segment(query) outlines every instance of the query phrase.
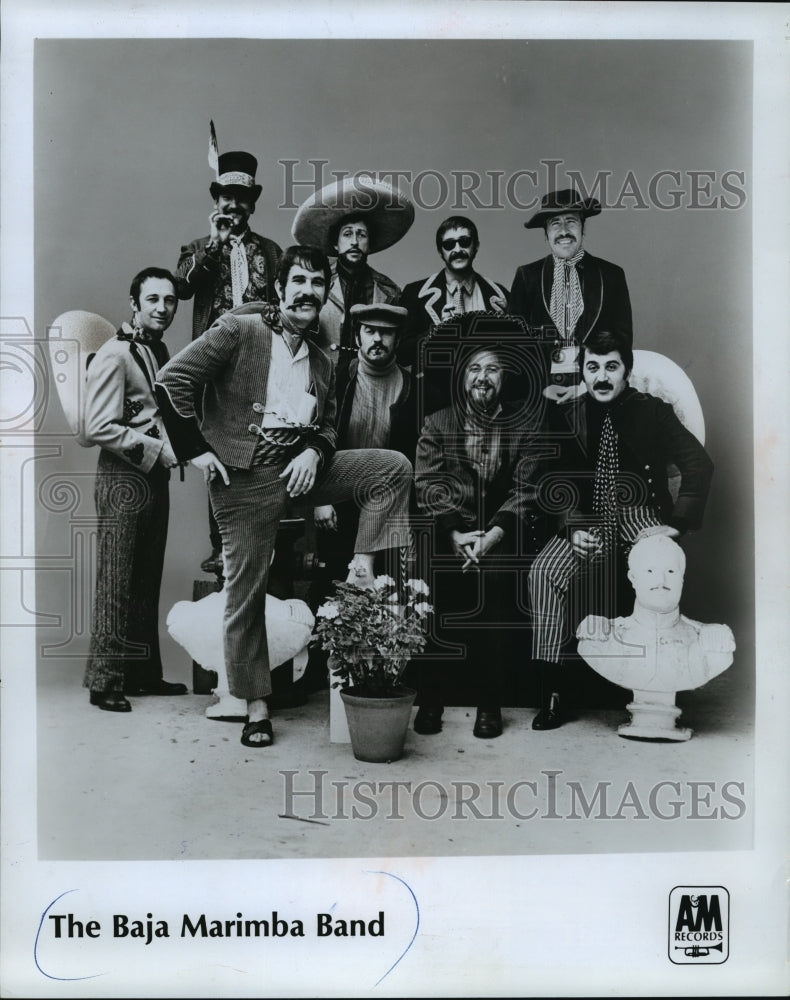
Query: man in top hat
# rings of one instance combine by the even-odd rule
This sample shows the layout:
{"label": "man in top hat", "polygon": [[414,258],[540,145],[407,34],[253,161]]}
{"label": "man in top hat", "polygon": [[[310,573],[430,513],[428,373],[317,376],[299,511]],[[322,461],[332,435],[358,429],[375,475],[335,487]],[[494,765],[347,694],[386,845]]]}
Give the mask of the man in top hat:
{"label": "man in top hat", "polygon": [[476,311],[506,313],[508,304],[507,290],[501,285],[483,276],[474,270],[474,263],[480,244],[477,228],[472,220],[459,216],[451,216],[442,222],[436,232],[436,247],[443,263],[442,269],[405,287],[399,303],[409,311],[407,330],[399,349],[399,359],[402,364],[414,367],[417,361],[420,343],[432,328],[457,316]]}
{"label": "man in top hat", "polygon": [[[417,398],[414,377],[396,362],[396,353],[400,334],[407,316],[405,309],[389,304],[358,304],[350,310],[358,350],[345,372],[342,366],[337,369],[342,378],[337,387],[337,445],[339,449],[382,448],[397,451],[414,461],[418,432]],[[342,504],[321,506],[314,508],[314,520],[319,532],[317,539],[319,556],[326,568],[311,590],[312,603],[317,605],[326,592],[329,582],[340,577],[351,559],[359,516],[358,507],[351,501]]]}
{"label": "man in top hat", "polygon": [[601,204],[594,198],[582,199],[576,190],[568,189],[550,193],[542,198],[540,210],[524,224],[527,229],[543,228],[550,251],[550,255],[517,268],[510,295],[510,311],[523,318],[529,327],[542,331],[543,360],[546,378],[544,394],[552,401],[567,401],[584,391],[579,374],[578,348],[593,332],[605,330],[625,336],[630,347],[633,338],[631,305],[624,272],[619,266],[594,256],[583,249],[585,220],[601,212]]}
{"label": "man in top hat", "polygon": [[[182,247],[176,274],[178,299],[194,298],[192,330],[192,340],[196,339],[223,314],[248,302],[278,303],[275,285],[282,250],[275,242],[252,231],[248,222],[263,187],[255,182],[257,159],[249,152],[235,151],[219,155],[212,121],[208,163],[215,169],[216,178],[209,188],[215,206],[209,217],[210,233]],[[209,503],[209,531],[211,554],[200,563],[203,571],[209,573],[221,571],[221,537]]]}
{"label": "man in top hat", "polygon": [[249,152],[233,151],[218,155],[212,122],[212,141],[209,154],[209,162],[216,167],[216,180],[209,186],[215,206],[209,217],[210,233],[182,247],[176,272],[178,297],[186,300],[194,297],[192,339],[198,337],[224,313],[247,302],[256,301],[276,303],[275,281],[282,250],[275,242],[252,231],[248,224],[262,189],[255,181],[257,159]]}
{"label": "man in top hat", "polygon": [[407,197],[386,183],[365,177],[354,177],[325,187],[306,200],[297,211],[292,230],[297,243],[317,246],[335,258],[327,301],[321,312],[318,345],[328,352],[335,365],[346,367],[357,351],[352,329],[350,311],[355,304],[393,304],[400,295],[400,287],[388,277],[368,266],[368,257],[397,243],[413,224],[415,208]]}

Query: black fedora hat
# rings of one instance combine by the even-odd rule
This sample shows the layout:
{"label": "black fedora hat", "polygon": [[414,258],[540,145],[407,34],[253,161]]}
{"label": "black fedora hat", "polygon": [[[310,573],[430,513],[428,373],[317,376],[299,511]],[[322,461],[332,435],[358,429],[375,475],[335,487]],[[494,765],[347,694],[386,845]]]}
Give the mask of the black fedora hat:
{"label": "black fedora hat", "polygon": [[247,196],[251,196],[252,201],[256,201],[262,190],[262,185],[255,183],[255,176],[257,168],[257,159],[252,154],[242,151],[231,151],[219,155],[216,180],[209,185],[212,198],[216,199],[223,189],[233,189]]}
{"label": "black fedora hat", "polygon": [[540,210],[524,223],[525,228],[543,228],[547,220],[555,215],[571,212],[576,212],[580,214],[583,220],[601,213],[601,203],[596,199],[592,198],[582,199],[576,189],[565,189],[559,191],[551,192],[542,198]]}

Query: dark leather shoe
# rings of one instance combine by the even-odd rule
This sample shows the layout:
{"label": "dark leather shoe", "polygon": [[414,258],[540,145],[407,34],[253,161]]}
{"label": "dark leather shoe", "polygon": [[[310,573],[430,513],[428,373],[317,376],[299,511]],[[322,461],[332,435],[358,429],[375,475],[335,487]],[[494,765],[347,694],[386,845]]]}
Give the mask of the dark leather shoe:
{"label": "dark leather shoe", "polygon": [[561,726],[565,720],[561,712],[559,695],[553,692],[546,703],[542,705],[541,709],[532,721],[532,730],[548,730],[555,729]]}
{"label": "dark leather shoe", "polygon": [[162,679],[153,683],[136,685],[126,688],[125,693],[135,696],[150,695],[168,696],[177,695],[183,695],[188,693],[188,688],[184,683],[170,682]]}
{"label": "dark leather shoe", "polygon": [[442,729],[442,721],[443,707],[427,705],[419,707],[414,720],[414,731],[423,735],[430,735],[439,733]]}
{"label": "dark leather shoe", "polygon": [[223,574],[224,566],[221,548],[214,548],[209,556],[208,556],[200,563],[201,569],[204,573],[213,574],[220,576]]}
{"label": "dark leather shoe", "polygon": [[128,700],[119,692],[114,691],[98,692],[90,691],[90,704],[96,706],[105,711],[120,712],[130,712],[132,707]]}
{"label": "dark leather shoe", "polygon": [[473,732],[474,736],[481,739],[492,739],[501,735],[503,730],[501,711],[499,708],[491,709],[483,709],[478,707]]}

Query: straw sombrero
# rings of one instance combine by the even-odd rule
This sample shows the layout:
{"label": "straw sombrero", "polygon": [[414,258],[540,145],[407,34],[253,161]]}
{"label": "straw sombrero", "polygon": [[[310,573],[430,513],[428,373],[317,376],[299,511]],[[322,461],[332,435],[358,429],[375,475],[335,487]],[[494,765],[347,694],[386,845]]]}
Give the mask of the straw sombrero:
{"label": "straw sombrero", "polygon": [[324,187],[305,201],[297,210],[292,229],[293,238],[298,244],[318,246],[330,255],[336,251],[329,234],[345,217],[362,213],[371,226],[369,253],[375,253],[396,244],[406,233],[414,221],[414,208],[412,202],[399,190],[384,182],[365,177],[353,177]]}

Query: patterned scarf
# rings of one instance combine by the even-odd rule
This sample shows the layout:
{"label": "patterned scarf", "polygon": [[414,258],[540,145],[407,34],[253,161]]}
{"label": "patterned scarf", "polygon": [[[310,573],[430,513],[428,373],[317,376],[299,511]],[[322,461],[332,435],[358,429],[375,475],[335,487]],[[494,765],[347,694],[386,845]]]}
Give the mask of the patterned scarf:
{"label": "patterned scarf", "polygon": [[617,476],[619,471],[618,450],[618,438],[612,424],[610,411],[607,409],[602,426],[598,452],[593,490],[593,512],[599,516],[601,521],[602,539],[607,548],[614,539],[617,523]]}
{"label": "patterned scarf", "polygon": [[580,250],[575,256],[565,261],[554,256],[554,272],[550,308],[550,314],[564,344],[572,344],[574,340],[574,330],[582,314],[584,306],[580,282],[576,266],[583,257],[584,251]]}
{"label": "patterned scarf", "polygon": [[233,305],[234,309],[242,305],[244,301],[244,295],[249,283],[249,275],[247,255],[247,251],[243,241],[244,234],[240,235],[230,235],[229,240],[231,244],[230,259],[230,269]]}

